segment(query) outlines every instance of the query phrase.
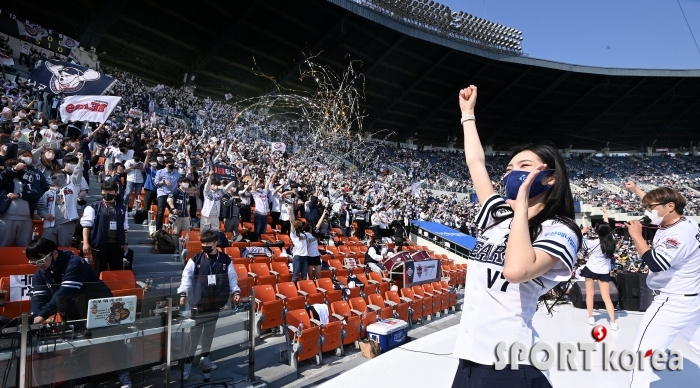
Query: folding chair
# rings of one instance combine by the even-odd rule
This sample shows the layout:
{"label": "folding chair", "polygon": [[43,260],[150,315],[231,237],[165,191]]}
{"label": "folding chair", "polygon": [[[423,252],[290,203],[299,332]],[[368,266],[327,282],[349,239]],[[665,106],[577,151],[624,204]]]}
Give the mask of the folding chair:
{"label": "folding chair", "polygon": [[298,369],[298,363],[308,359],[315,358],[316,364],[320,365],[322,361],[321,344],[321,323],[310,318],[303,308],[298,310],[288,311],[285,315],[286,324],[285,335],[285,340],[290,364],[293,368]]}
{"label": "folding chair", "polygon": [[263,285],[258,285],[253,287],[255,294],[255,304],[253,308],[255,309],[255,317],[256,339],[259,340],[263,330],[271,329],[275,327],[279,327],[283,325],[283,316],[284,302],[276,297],[276,293],[272,285],[267,284]]}

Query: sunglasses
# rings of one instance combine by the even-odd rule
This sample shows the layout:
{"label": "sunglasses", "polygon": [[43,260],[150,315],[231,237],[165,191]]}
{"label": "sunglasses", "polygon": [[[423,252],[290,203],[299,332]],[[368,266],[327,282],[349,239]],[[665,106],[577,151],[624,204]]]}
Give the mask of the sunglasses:
{"label": "sunglasses", "polygon": [[52,256],[52,253],[50,253],[48,254],[42,258],[37,260],[29,260],[29,263],[30,265],[39,266],[46,264],[47,259]]}

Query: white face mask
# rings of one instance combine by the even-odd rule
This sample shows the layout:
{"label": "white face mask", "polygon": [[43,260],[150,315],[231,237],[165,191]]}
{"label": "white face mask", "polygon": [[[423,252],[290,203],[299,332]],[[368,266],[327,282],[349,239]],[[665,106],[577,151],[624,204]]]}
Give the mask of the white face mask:
{"label": "white face mask", "polygon": [[30,157],[20,157],[20,158],[24,164],[31,164],[32,162],[32,158]]}
{"label": "white face mask", "polygon": [[181,183],[182,188],[189,188],[189,183]]}
{"label": "white face mask", "polygon": [[77,166],[76,164],[68,163],[67,165],[66,163],[65,170],[68,172],[73,172],[76,166]]}
{"label": "white face mask", "polygon": [[668,212],[663,216],[659,216],[658,211],[659,210],[645,210],[645,216],[647,216],[650,220],[650,222],[654,225],[661,225],[665,216],[669,214]]}
{"label": "white face mask", "polygon": [[58,127],[59,126],[54,124],[50,126],[50,129],[55,130],[57,130]]}

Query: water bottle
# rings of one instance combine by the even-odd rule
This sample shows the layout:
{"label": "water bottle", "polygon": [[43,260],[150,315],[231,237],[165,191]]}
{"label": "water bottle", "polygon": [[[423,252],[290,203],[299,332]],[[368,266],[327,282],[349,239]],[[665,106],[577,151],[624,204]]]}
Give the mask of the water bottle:
{"label": "water bottle", "polygon": [[39,231],[37,226],[36,225],[33,229],[31,240],[33,241],[37,241],[39,237]]}
{"label": "water bottle", "polygon": [[302,332],[304,328],[304,326],[303,322],[300,322],[298,328],[298,336],[301,336]]}

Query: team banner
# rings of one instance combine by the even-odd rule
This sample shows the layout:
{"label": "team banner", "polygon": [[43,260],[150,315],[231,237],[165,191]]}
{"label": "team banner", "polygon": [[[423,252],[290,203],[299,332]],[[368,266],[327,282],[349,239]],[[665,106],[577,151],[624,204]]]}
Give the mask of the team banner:
{"label": "team banner", "polygon": [[282,153],[286,152],[286,144],[281,142],[272,142],[271,145],[271,152],[282,152]]}
{"label": "team banner", "polygon": [[411,285],[417,283],[422,283],[430,281],[436,281],[440,279],[440,268],[441,270],[440,260],[424,260],[422,261],[407,261],[404,263],[405,285]]}
{"label": "team banner", "polygon": [[33,70],[29,75],[28,84],[36,90],[55,94],[74,95],[101,95],[108,91],[116,81],[112,78],[105,76],[98,72],[83,66],[61,61],[51,60],[44,60],[41,65]]}
{"label": "team banner", "polygon": [[60,107],[61,119],[65,122],[70,120],[94,122],[104,123],[120,101],[122,97],[114,96],[69,96]]}
{"label": "team banner", "polygon": [[213,164],[213,172],[216,178],[220,180],[222,179],[231,181],[233,180],[237,180],[236,171],[235,167],[231,167],[221,164]]}
{"label": "team banner", "polygon": [[10,275],[10,290],[9,301],[14,302],[14,301],[29,300],[31,299],[30,291],[32,286],[32,279],[33,275]]}
{"label": "team banner", "polygon": [[0,32],[7,34],[20,40],[60,54],[68,56],[71,52],[79,46],[79,42],[69,37],[52,30],[43,27],[21,17],[0,9]]}

